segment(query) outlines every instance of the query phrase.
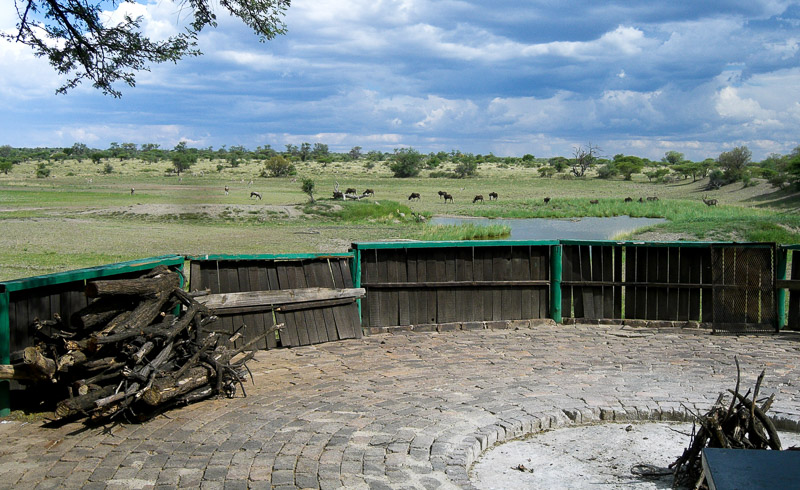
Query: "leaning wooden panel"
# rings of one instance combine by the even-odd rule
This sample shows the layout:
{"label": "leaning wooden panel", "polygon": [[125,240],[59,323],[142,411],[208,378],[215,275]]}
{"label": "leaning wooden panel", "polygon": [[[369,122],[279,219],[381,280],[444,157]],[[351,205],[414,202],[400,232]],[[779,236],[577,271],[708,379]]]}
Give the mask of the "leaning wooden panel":
{"label": "leaning wooden panel", "polygon": [[[388,289],[381,289],[379,311],[380,309],[379,325],[385,327],[397,325],[398,312],[397,295],[396,290]],[[379,250],[377,265],[377,271],[380,282],[385,283],[395,283],[394,264],[391,259],[392,249]]]}
{"label": "leaning wooden panel", "polygon": [[[297,327],[298,319],[295,310],[282,315],[283,318],[278,320],[278,323],[284,322],[285,327],[281,332],[281,343],[285,346],[296,346],[303,345]],[[291,289],[290,275],[288,269],[282,264],[276,264],[275,272],[278,282],[277,288],[270,289]]]}
{"label": "leaning wooden panel", "polygon": [[[306,287],[318,287],[319,284],[324,281],[325,273],[328,272],[324,262],[316,261],[303,261],[303,269],[305,277]],[[313,335],[310,331],[310,336],[312,343],[323,342],[327,342],[330,340],[337,340],[336,336],[329,338],[328,332],[324,317],[320,308],[311,308],[308,313],[313,317]]]}
{"label": "leaning wooden panel", "polygon": [[189,287],[190,290],[202,290],[205,286],[203,285],[204,279],[202,266],[203,262],[194,260],[190,262],[190,266]]}
{"label": "leaning wooden panel", "polygon": [[[298,310],[298,334],[302,342],[304,334],[308,339],[308,344],[315,344],[321,342],[317,334],[316,320],[312,311],[308,309]],[[290,262],[290,269],[294,275],[294,283],[296,288],[307,288],[308,284],[306,280],[305,267],[305,261],[298,262]],[[290,271],[290,282],[292,279],[292,274]]]}

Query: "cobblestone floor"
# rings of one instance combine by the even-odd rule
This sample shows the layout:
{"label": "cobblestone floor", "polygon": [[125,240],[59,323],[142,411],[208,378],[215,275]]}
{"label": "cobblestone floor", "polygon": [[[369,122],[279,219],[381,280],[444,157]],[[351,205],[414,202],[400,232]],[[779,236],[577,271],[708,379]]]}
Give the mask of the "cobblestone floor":
{"label": "cobblestone floor", "polygon": [[684,419],[686,406],[706,410],[720,392],[732,387],[736,378],[735,354],[743,368],[743,386],[751,387],[762,367],[768,371],[761,393],[777,393],[772,411],[781,429],[800,430],[800,336],[791,333],[774,336],[713,336],[705,329],[635,329],[617,326],[558,326],[513,330],[481,330],[434,333],[396,333],[307,347],[260,352],[250,365],[255,378],[246,398],[211,400],[169,412],[143,424],[120,424],[88,429],[76,423],[53,429],[11,421],[0,422],[0,488],[80,487],[105,488],[441,488],[469,487],[467,468],[481,451],[494,443],[544,428],[604,420],[655,419]]}

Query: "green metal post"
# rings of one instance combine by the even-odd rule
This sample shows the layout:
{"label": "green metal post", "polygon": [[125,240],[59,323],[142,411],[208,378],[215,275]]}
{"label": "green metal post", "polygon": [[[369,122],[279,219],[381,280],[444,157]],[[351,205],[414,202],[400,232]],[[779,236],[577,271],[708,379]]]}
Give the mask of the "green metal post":
{"label": "green metal post", "polygon": [[[0,364],[10,364],[10,320],[9,311],[10,301],[8,292],[2,292],[0,295]],[[0,381],[0,417],[2,417],[10,415],[10,385],[9,381]]]}
{"label": "green metal post", "polygon": [[561,323],[562,319],[561,302],[562,302],[561,289],[562,267],[562,245],[555,245],[551,247],[551,305],[551,315],[553,320],[557,323]]}
{"label": "green metal post", "polygon": [[[778,288],[776,292],[778,329],[780,330],[784,328],[786,324],[786,289],[782,288]],[[780,247],[777,251],[777,263],[776,278],[779,280],[785,280],[787,272],[788,250]]]}
{"label": "green metal post", "polygon": [[[357,247],[353,251],[353,265],[351,268],[351,272],[353,276],[353,288],[361,288],[361,266],[360,262],[361,252]],[[360,325],[362,322],[362,303],[360,298],[355,302],[357,302],[359,321]]]}

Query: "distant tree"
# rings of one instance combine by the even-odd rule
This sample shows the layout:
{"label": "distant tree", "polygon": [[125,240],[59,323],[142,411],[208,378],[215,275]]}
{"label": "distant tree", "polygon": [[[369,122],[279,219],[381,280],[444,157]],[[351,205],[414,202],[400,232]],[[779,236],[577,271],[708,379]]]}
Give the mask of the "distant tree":
{"label": "distant tree", "polygon": [[599,148],[590,144],[587,145],[575,147],[573,151],[573,158],[571,162],[571,173],[576,177],[583,177],[588,169],[592,167],[596,164],[597,156]]}
{"label": "distant tree", "polygon": [[124,143],[121,145],[122,151],[123,149],[124,158],[134,158],[138,151],[137,144],[133,143]]}
{"label": "distant tree", "polygon": [[522,160],[527,162],[535,160],[535,159],[534,155],[530,154],[525,154],[524,156],[523,154]]}
{"label": "distant tree", "polygon": [[556,168],[552,166],[543,166],[538,169],[538,171],[539,175],[544,178],[552,178],[554,174],[555,176],[556,170]]}
{"label": "distant tree", "polygon": [[10,158],[0,158],[0,172],[3,172],[6,176],[13,168],[13,164]]}
{"label": "distant tree", "polygon": [[315,185],[314,181],[310,178],[307,177],[302,179],[302,191],[309,196],[311,203],[315,202],[313,195]]}
{"label": "distant tree", "polygon": [[403,148],[399,149],[395,149],[389,167],[393,173],[394,177],[401,178],[413,177],[418,176],[422,168],[422,161],[423,155],[412,148]]}
{"label": "distant tree", "polygon": [[560,157],[554,157],[549,159],[548,162],[556,171],[557,173],[566,170],[569,166],[569,161],[567,158],[559,156]]}
{"label": "distant tree", "polygon": [[175,146],[170,155],[170,159],[178,176],[182,172],[189,169],[194,164],[197,162],[198,158],[195,150],[187,147],[186,142],[181,142]]}
{"label": "distant tree", "polygon": [[101,162],[103,158],[108,158],[109,154],[106,152],[102,151],[98,151],[90,154],[90,157],[93,163],[96,164],[102,163]]}
{"label": "distant tree", "polygon": [[321,143],[315,143],[311,152],[311,155],[316,159],[322,158],[328,156],[329,152],[328,145]]}
{"label": "distant tree", "polygon": [[301,160],[302,161],[306,161],[310,155],[311,153],[311,147],[310,143],[304,142],[300,145],[299,155]]}
{"label": "distant tree", "polygon": [[299,150],[297,146],[292,144],[287,144],[285,145],[286,149],[285,154],[288,156],[298,156],[299,154]]}
{"label": "distant tree", "polygon": [[720,167],[723,172],[723,179],[726,184],[740,181],[744,177],[747,166],[750,162],[752,154],[750,150],[745,146],[737,147],[730,151],[721,153],[717,159]]}
{"label": "distant tree", "polygon": [[457,178],[463,178],[475,176],[477,174],[478,164],[476,161],[462,161],[455,167],[454,172]]}
{"label": "distant tree", "polygon": [[350,150],[348,154],[351,160],[358,160],[361,156],[361,151],[362,147],[358,146],[355,146]]}
{"label": "distant tree", "polygon": [[264,177],[284,177],[296,174],[296,168],[291,162],[282,156],[276,155],[265,162],[264,168],[262,169],[261,176]]}
{"label": "distant tree", "polygon": [[226,152],[225,157],[229,165],[234,168],[238,167],[246,158],[249,152],[244,146],[231,146],[229,150]]}
{"label": "distant tree", "polygon": [[7,158],[11,156],[15,153],[15,152],[14,148],[9,145],[3,145],[1,146],[0,147],[0,158]]}
{"label": "distant tree", "polygon": [[113,10],[121,1],[115,0],[110,2],[83,0],[13,0],[14,7],[10,8],[18,17],[15,31],[0,33],[0,38],[29,46],[36,56],[47,58],[57,73],[67,76],[66,82],[56,92],[64,93],[86,80],[105,94],[118,97],[122,94],[114,85],[121,82],[131,87],[135,85],[135,71],[148,70],[151,63],[176,62],[185,56],[196,56],[202,54],[196,48],[198,34],[206,27],[217,27],[217,15],[229,13],[238,18],[259,35],[263,42],[287,31],[282,18],[291,0],[227,0],[217,3],[209,0],[175,1],[175,6],[180,12],[179,18],[188,20],[178,29],[179,34],[163,40],[152,40],[145,35],[141,17],[133,18],[127,15],[118,23],[110,22],[109,10]]}
{"label": "distant tree", "polygon": [[661,181],[664,177],[670,173],[670,170],[666,168],[659,168],[651,171],[645,172],[644,175],[648,178],[649,182],[657,181],[655,182]]}
{"label": "distant tree", "polygon": [[624,180],[631,181],[633,174],[639,173],[643,170],[645,163],[641,158],[634,156],[624,156],[618,159],[615,155],[614,165],[618,173],[624,177]]}
{"label": "distant tree", "polygon": [[597,177],[601,179],[611,179],[620,173],[619,172],[616,166],[613,162],[609,162],[599,167],[597,171]]}
{"label": "distant tree", "polygon": [[384,160],[384,154],[380,151],[374,150],[372,150],[367,153],[367,159],[374,162],[378,162]]}
{"label": "distant tree", "polygon": [[676,151],[667,151],[661,161],[670,165],[674,165],[678,164],[684,160],[684,154]]}
{"label": "distant tree", "polygon": [[77,159],[88,156],[90,150],[86,144],[76,142],[70,149],[71,150],[70,154]]}

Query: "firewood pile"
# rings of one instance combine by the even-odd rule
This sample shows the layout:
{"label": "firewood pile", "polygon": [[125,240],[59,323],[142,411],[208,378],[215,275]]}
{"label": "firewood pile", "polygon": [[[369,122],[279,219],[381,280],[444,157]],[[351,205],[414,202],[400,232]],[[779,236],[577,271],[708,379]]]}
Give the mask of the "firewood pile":
{"label": "firewood pile", "polygon": [[774,401],[774,394],[759,400],[759,391],[765,375],[763,370],[759,376],[751,395],[750,389],[744,394],[740,394],[740,367],[736,359],[737,377],[735,389],[720,394],[715,404],[705,415],[695,414],[695,426],[689,446],[678,459],[669,466],[674,472],[674,485],[698,489],[707,488],[704,483],[705,477],[702,466],[701,453],[704,448],[753,449],[763,449],[782,450],[781,442],[774,424],[766,414]]}
{"label": "firewood pile", "polygon": [[88,417],[88,421],[103,421],[120,416],[130,420],[142,420],[175,405],[190,403],[217,395],[234,396],[238,386],[244,395],[244,381],[249,373],[245,363],[253,357],[255,350],[251,347],[271,332],[269,331],[236,349],[235,343],[239,336],[213,332],[201,335],[216,318],[208,308],[180,288],[180,276],[163,265],[135,279],[99,280],[88,283],[85,295],[96,300],[72,316],[69,326],[57,316],[52,320],[35,320],[33,328],[38,342],[11,357],[17,361],[1,367],[0,378],[15,379],[30,385],[27,391],[36,393],[39,388],[58,394],[55,413],[57,419]]}

